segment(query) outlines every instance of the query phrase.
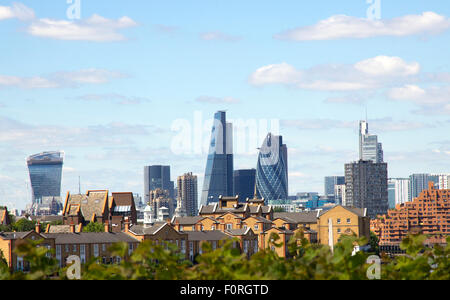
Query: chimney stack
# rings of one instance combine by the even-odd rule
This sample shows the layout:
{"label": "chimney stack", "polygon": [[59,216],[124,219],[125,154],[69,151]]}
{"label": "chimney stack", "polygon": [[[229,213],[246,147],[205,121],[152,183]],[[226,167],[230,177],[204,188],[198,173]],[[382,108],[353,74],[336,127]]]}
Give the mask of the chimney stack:
{"label": "chimney stack", "polygon": [[75,226],[73,222],[71,222],[70,227],[70,233],[75,233]]}
{"label": "chimney stack", "polygon": [[127,218],[126,216],[124,224],[125,226],[125,233],[128,233],[129,231],[130,225],[128,216]]}
{"label": "chimney stack", "polygon": [[109,221],[106,221],[104,224],[104,231],[107,233],[111,232],[110,231],[109,225]]}
{"label": "chimney stack", "polygon": [[35,232],[39,234],[40,234],[40,222],[39,220],[36,224],[35,228]]}

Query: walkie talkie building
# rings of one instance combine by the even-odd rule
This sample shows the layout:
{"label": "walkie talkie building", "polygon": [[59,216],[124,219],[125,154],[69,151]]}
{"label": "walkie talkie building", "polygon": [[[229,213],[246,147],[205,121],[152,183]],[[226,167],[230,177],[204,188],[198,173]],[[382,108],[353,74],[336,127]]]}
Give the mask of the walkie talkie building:
{"label": "walkie talkie building", "polygon": [[39,154],[33,155],[27,158],[27,162],[32,190],[32,200],[33,204],[42,202],[43,197],[61,197],[61,186],[62,170],[64,158],[64,152],[44,152]]}
{"label": "walkie talkie building", "polygon": [[284,200],[288,199],[288,175],[287,152],[287,148],[285,144],[283,144],[282,136],[276,136],[269,133],[260,149],[256,174],[256,188],[257,196],[266,200]]}

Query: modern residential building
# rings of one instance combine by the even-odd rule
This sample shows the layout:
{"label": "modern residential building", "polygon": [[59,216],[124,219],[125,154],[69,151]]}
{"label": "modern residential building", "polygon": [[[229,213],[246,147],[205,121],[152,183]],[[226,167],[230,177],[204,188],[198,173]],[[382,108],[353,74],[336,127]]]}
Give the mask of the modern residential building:
{"label": "modern residential building", "polygon": [[288,167],[287,146],[283,142],[282,136],[276,136],[270,133],[269,133],[264,141],[259,154],[256,172],[256,192],[258,197],[267,200],[273,200],[288,199]]}
{"label": "modern residential building", "polygon": [[206,167],[204,181],[201,198],[201,204],[206,205],[210,203],[219,201],[219,196],[232,196],[233,192],[233,129],[232,124],[226,122],[226,111],[219,111],[214,116],[214,122],[211,135],[211,139],[208,157]]}
{"label": "modern residential building", "polygon": [[335,186],[335,203],[338,204],[345,206],[346,206],[346,197],[345,199],[346,193],[346,188],[345,181],[344,179],[344,184],[336,185]]}
{"label": "modern residential building", "polygon": [[196,216],[198,213],[198,198],[197,181],[197,177],[191,173],[187,173],[183,175],[178,177],[177,182],[177,212],[179,216]]}
{"label": "modern residential building", "polygon": [[392,178],[388,180],[388,188],[389,208],[391,209],[395,208],[396,205],[399,204],[405,203],[409,201],[409,190],[410,182],[409,178]]}
{"label": "modern residential building", "polygon": [[433,182],[437,188],[439,185],[439,175],[434,175],[423,173],[421,174],[414,174],[410,175],[409,179],[410,183],[408,201],[412,201],[414,199],[419,196],[422,191],[427,189],[428,187],[429,182]]}
{"label": "modern residential building", "polygon": [[431,174],[432,179],[433,178],[437,178],[438,184],[437,182],[437,187],[440,189],[450,189],[450,174],[441,174],[437,173],[435,174]]}
{"label": "modern residential building", "polygon": [[390,252],[400,252],[399,246],[402,240],[410,233],[419,233],[427,235],[433,235],[437,237],[445,237],[450,235],[450,189],[437,189],[432,181],[430,181],[427,189],[421,192],[419,196],[410,202],[398,204],[394,210],[389,210],[387,214],[378,216],[378,218],[371,221],[371,230],[378,236],[379,240],[380,250]]}
{"label": "modern residential building", "polygon": [[171,179],[170,172],[170,166],[152,165],[154,166],[144,166],[144,199],[147,204],[150,199],[150,191],[158,189],[167,190],[169,193],[169,197],[173,199],[175,197],[174,192],[174,183]]}
{"label": "modern residential building", "polygon": [[378,215],[386,213],[389,205],[388,200],[388,182],[387,163],[374,163],[373,161],[369,161],[359,160],[361,161],[350,163],[345,165],[346,186],[346,194],[345,198],[347,207],[348,206],[359,208],[367,208],[369,217],[374,218]]}
{"label": "modern residential building", "polygon": [[345,184],[345,176],[326,176],[324,182],[324,195],[329,196],[336,197],[335,190],[335,186],[337,185],[341,185]]}
{"label": "modern residential building", "polygon": [[383,163],[383,153],[382,144],[378,142],[378,138],[377,135],[373,135],[369,134],[368,121],[360,121],[359,144],[359,160],[370,160],[376,163]]}
{"label": "modern residential building", "polygon": [[45,152],[28,157],[27,162],[32,192],[32,204],[41,204],[44,197],[61,197],[61,187],[62,171],[64,159],[64,152]]}
{"label": "modern residential building", "polygon": [[238,195],[241,202],[244,202],[247,198],[251,199],[254,195],[255,191],[256,169],[245,169],[241,170],[235,170],[233,174],[233,182],[234,190],[233,195]]}

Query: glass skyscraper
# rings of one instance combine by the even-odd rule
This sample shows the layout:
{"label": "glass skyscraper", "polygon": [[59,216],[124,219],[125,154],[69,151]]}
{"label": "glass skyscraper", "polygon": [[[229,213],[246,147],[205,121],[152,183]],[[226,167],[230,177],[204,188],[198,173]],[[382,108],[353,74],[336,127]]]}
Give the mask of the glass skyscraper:
{"label": "glass skyscraper", "polygon": [[201,204],[206,205],[212,202],[219,202],[219,196],[232,196],[233,192],[233,137],[232,133],[233,129],[232,124],[226,122],[226,112],[220,111],[214,115],[214,121],[211,136],[211,141],[207,161],[201,199]]}
{"label": "glass skyscraper", "polygon": [[147,204],[150,199],[150,191],[158,189],[167,190],[169,193],[169,197],[173,199],[175,195],[174,194],[174,182],[170,180],[170,166],[153,165],[155,166],[144,166],[144,190],[145,200]]}
{"label": "glass skyscraper", "polygon": [[341,185],[345,184],[345,176],[326,176],[324,182],[324,187],[325,195],[327,196],[331,196],[335,197],[335,186],[337,185]]}
{"label": "glass skyscraper", "polygon": [[41,204],[44,197],[61,197],[61,187],[62,171],[64,156],[64,152],[44,152],[39,154],[33,155],[27,158],[27,162],[32,190],[32,204]]}
{"label": "glass skyscraper", "polygon": [[359,146],[360,160],[364,160],[367,161],[371,160],[375,163],[382,163],[384,159],[383,156],[382,144],[378,142],[378,138],[377,135],[370,135],[368,129],[368,125],[367,121],[360,121]]}
{"label": "glass skyscraper", "polygon": [[285,144],[283,144],[282,136],[276,136],[269,133],[260,149],[256,172],[256,188],[257,196],[266,200],[284,200],[288,199],[288,175],[287,152],[287,148]]}
{"label": "glass skyscraper", "polygon": [[243,203],[246,202],[246,198],[253,199],[255,192],[255,185],[256,169],[246,169],[244,170],[238,170],[234,171],[233,180],[234,191],[233,195],[239,195],[239,201]]}

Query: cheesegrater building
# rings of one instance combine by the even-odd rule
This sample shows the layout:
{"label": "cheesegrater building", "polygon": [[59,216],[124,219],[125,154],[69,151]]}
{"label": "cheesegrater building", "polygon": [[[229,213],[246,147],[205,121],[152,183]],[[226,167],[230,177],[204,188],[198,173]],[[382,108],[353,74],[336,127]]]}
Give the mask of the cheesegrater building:
{"label": "cheesegrater building", "polygon": [[207,205],[212,202],[219,202],[219,196],[232,196],[233,192],[233,147],[232,134],[233,129],[232,124],[226,122],[226,111],[218,111],[214,116],[214,121],[211,135],[211,139],[208,157],[206,167],[201,199],[201,205]]}

